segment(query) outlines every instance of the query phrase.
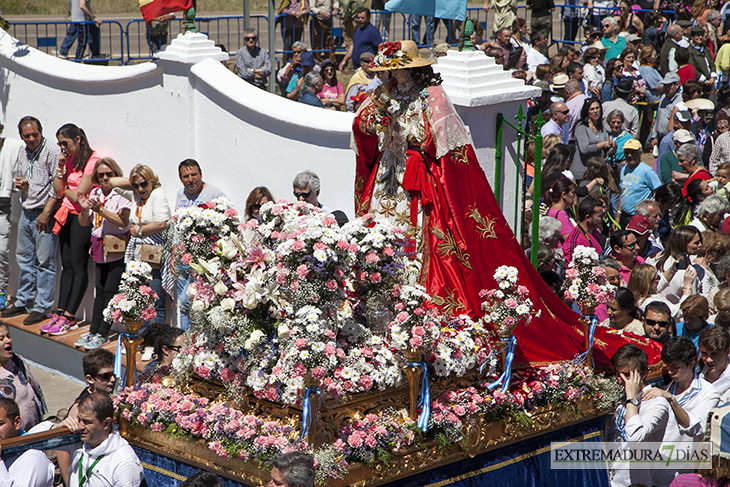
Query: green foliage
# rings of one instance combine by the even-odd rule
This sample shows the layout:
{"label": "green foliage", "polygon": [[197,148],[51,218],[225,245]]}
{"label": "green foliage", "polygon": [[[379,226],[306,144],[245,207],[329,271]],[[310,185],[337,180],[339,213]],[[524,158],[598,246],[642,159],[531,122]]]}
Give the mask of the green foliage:
{"label": "green foliage", "polygon": [[530,416],[523,410],[519,410],[515,409],[516,410],[510,410],[509,414],[512,420],[521,426],[525,428],[531,426],[533,422]]}

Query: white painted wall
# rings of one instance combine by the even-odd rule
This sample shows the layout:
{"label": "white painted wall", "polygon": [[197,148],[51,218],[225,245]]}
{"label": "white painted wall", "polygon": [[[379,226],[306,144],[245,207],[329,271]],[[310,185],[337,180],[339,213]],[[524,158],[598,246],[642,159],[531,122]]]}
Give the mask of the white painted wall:
{"label": "white painted wall", "polygon": [[[352,115],[299,104],[258,89],[240,79],[215,60],[217,51],[211,49],[212,42],[200,34],[179,36],[157,62],[122,67],[92,66],[63,61],[21,44],[0,29],[0,120],[6,127],[4,136],[17,137],[15,127],[21,116],[32,115],[42,120],[45,136],[55,143],[55,131],[63,124],[73,122],[85,130],[92,147],[102,155],[114,158],[126,172],[139,162],[154,168],[172,207],[178,189],[177,164],[185,158],[194,158],[200,163],[206,181],[223,190],[239,209],[243,210],[250,190],[259,185],[267,186],[277,198],[292,199],[291,181],[298,172],[308,168],[317,172],[322,182],[320,201],[353,217],[354,153],[349,149]],[[467,90],[444,84],[471,130],[480,162],[492,181],[496,112],[506,110],[505,116],[512,121],[520,101],[527,97],[525,90],[505,92],[503,75],[498,75],[495,84],[467,84]],[[511,225],[515,209],[514,169],[509,169],[507,149],[505,156],[503,203]],[[505,132],[504,146],[514,147],[514,137]],[[484,93],[497,90],[502,95],[492,99]],[[81,307],[89,314],[91,300],[87,299]]]}

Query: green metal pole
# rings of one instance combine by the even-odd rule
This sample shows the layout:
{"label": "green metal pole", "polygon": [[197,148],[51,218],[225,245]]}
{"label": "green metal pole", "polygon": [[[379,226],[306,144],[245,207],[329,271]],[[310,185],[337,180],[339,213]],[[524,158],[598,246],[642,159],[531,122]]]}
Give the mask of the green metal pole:
{"label": "green metal pole", "polygon": [[500,113],[497,114],[497,131],[496,135],[495,158],[494,192],[498,205],[501,205],[501,184],[502,162],[502,141],[503,119],[503,115]]}
{"label": "green metal pole", "polygon": [[532,223],[531,254],[531,261],[534,267],[538,268],[539,220],[539,211],[541,188],[541,174],[542,152],[542,137],[540,129],[544,123],[542,113],[538,113],[536,124],[537,128],[535,138],[535,152],[534,169],[533,192]]}

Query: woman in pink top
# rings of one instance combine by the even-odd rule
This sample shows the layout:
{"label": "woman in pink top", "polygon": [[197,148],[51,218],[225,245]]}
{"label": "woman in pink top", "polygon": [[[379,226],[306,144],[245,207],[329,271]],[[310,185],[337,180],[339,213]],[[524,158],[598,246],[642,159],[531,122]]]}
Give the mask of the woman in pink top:
{"label": "woman in pink top", "polygon": [[575,184],[567,178],[561,177],[554,181],[546,192],[544,197],[545,203],[549,208],[547,215],[557,219],[561,224],[561,239],[563,243],[575,228],[575,224],[566,211],[573,206],[575,199]]}
{"label": "woman in pink top", "polygon": [[82,211],[79,201],[79,195],[87,196],[92,188],[92,176],[96,162],[101,158],[91,148],[83,130],[73,124],[66,124],[57,131],[56,135],[61,151],[57,173],[53,182],[56,195],[63,198],[62,204],[56,214],[56,224],[53,230],[58,236],[62,263],[61,283],[56,315],[51,315],[51,320],[41,327],[41,331],[54,335],[60,335],[78,327],[75,315],[84,297],[88,284],[88,262],[90,243],[91,227],[82,227],[77,217]]}
{"label": "woman in pink top", "polygon": [[124,255],[127,246],[120,246],[117,252],[105,252],[104,240],[109,236],[116,236],[126,240],[129,234],[131,202],[112,188],[111,177],[123,177],[123,171],[113,159],[106,157],[96,163],[92,179],[95,186],[88,198],[79,194],[79,202],[84,210],[78,217],[81,225],[85,227],[91,226],[91,256],[96,264],[95,275],[95,295],[92,318],[89,332],[83,335],[74,345],[88,350],[97,348],[107,343],[112,323],[104,320],[103,312],[109,302],[117,292],[125,268]]}
{"label": "woman in pink top", "polygon": [[322,77],[324,82],[322,90],[316,95],[322,100],[324,107],[340,110],[345,102],[345,94],[343,84],[337,80],[337,69],[335,63],[328,58],[321,62],[321,69]]}

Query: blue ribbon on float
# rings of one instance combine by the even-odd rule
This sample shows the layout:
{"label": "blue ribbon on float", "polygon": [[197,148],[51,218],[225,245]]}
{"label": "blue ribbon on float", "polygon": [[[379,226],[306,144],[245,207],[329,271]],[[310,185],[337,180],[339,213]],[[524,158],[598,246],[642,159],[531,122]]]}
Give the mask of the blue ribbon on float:
{"label": "blue ribbon on float", "polygon": [[506,392],[509,388],[511,377],[511,371],[517,340],[514,335],[509,338],[505,363],[503,372],[497,380],[486,387],[490,390],[501,384],[501,388],[502,392]]}
{"label": "blue ribbon on float", "polygon": [[121,368],[122,370],[122,341],[124,337],[128,338],[132,340],[138,337],[139,333],[132,334],[125,332],[121,332],[119,335],[115,358],[114,367],[114,375],[118,378],[122,378]]}
{"label": "blue ribbon on float", "polygon": [[321,393],[318,386],[313,387],[305,386],[303,407],[302,416],[302,421],[301,434],[299,439],[300,441],[305,439],[311,426],[310,415],[315,419],[317,419],[313,417],[318,414],[318,408],[315,414],[311,414],[312,409],[311,405],[310,396],[313,392],[321,396]]}
{"label": "blue ribbon on float", "polygon": [[421,407],[421,413],[418,420],[417,426],[424,432],[426,432],[428,428],[428,424],[430,417],[430,389],[428,373],[428,368],[426,362],[407,362],[407,366],[417,368],[422,368],[423,372],[422,377],[422,382],[421,391],[417,407]]}
{"label": "blue ribbon on float", "polygon": [[[594,334],[598,321],[598,317],[593,313],[590,317],[589,340],[589,345],[587,350],[576,357],[573,362],[576,364],[579,364],[586,360],[586,358],[593,346],[594,342]],[[595,365],[594,364],[591,356],[591,366]]]}

